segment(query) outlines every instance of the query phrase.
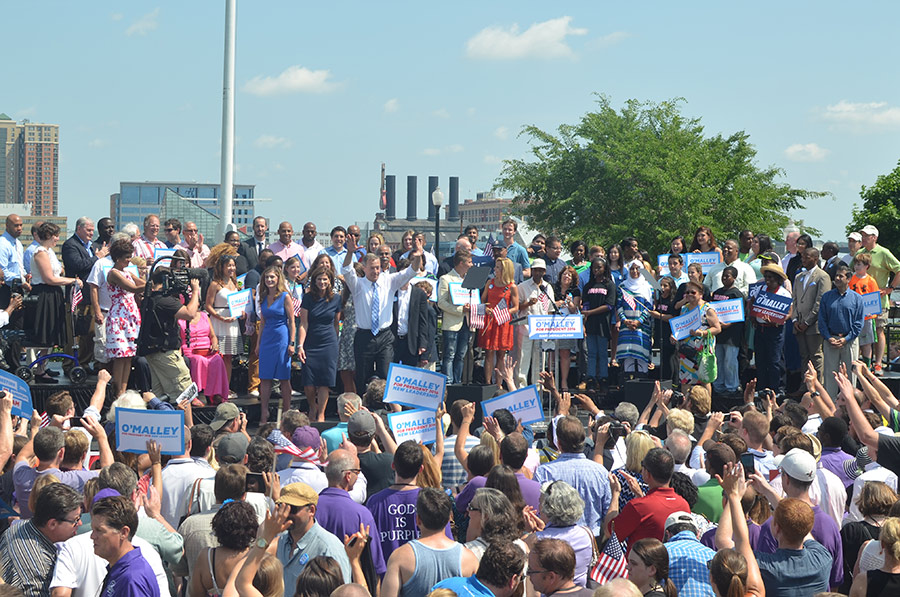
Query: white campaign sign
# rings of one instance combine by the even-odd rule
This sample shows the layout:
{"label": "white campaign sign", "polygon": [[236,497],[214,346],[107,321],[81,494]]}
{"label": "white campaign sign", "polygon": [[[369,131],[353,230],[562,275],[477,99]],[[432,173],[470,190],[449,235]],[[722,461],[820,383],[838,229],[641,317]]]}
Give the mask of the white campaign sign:
{"label": "white campaign sign", "polygon": [[388,403],[401,404],[407,406],[435,411],[444,398],[447,378],[442,374],[423,369],[395,363],[390,363],[383,402]]}
{"label": "white campaign sign", "polygon": [[669,321],[673,336],[677,340],[681,340],[688,337],[691,331],[701,327],[701,314],[699,308],[696,308],[683,315],[670,319]]}
{"label": "white campaign sign", "polygon": [[117,408],[115,412],[116,428],[116,444],[119,451],[138,453],[147,453],[146,442],[153,439],[161,445],[161,454],[176,455],[184,454],[184,412],[180,410],[171,411],[167,410],[161,411]]}
{"label": "white campaign sign", "polygon": [[495,410],[504,409],[509,410],[517,420],[521,420],[522,424],[528,424],[544,420],[544,415],[536,385],[532,385],[481,403],[484,416],[490,416]]}
{"label": "white campaign sign", "polygon": [[863,315],[866,317],[873,315],[880,315],[882,312],[882,303],[880,290],[861,295],[863,303]]}
{"label": "white campaign sign", "polygon": [[436,438],[436,425],[435,412],[422,409],[388,414],[388,423],[398,445],[404,441],[411,440],[425,444],[434,443]]}
{"label": "white campaign sign", "polygon": [[480,293],[476,288],[471,290],[462,288],[462,282],[449,282],[448,287],[452,305],[481,304]]}
{"label": "white campaign sign", "polygon": [[583,316],[579,313],[566,315],[528,315],[529,339],[580,339],[584,337],[583,322]]}
{"label": "white campaign sign", "polygon": [[737,323],[745,321],[744,307],[744,303],[743,299],[738,298],[721,301],[713,301],[708,303],[716,312],[721,323]]}
{"label": "white campaign sign", "polygon": [[[153,257],[154,261],[163,257],[173,257],[177,249],[175,248],[155,248]],[[164,261],[161,265],[165,265]]]}
{"label": "white campaign sign", "polygon": [[227,295],[228,304],[232,317],[238,317],[246,311],[249,311],[249,306],[251,302],[251,293],[250,289],[246,289]]}

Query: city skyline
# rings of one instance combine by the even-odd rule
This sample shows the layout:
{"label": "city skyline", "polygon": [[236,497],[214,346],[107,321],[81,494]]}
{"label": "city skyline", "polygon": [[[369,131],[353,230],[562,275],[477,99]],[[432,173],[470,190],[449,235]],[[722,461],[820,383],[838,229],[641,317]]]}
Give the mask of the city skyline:
{"label": "city skyline", "polygon": [[[426,177],[438,175],[444,192],[450,176],[459,176],[461,201],[491,188],[505,159],[528,158],[527,139],[516,137],[523,126],[533,124],[546,130],[573,123],[593,108],[593,93],[605,93],[619,107],[631,98],[656,102],[683,96],[682,115],[701,118],[708,135],[746,130],[762,164],[785,168],[784,183],[833,193],[834,199],[811,200],[797,216],[823,232],[822,238],[841,239],[860,187],[893,170],[899,156],[900,101],[896,77],[886,76],[896,54],[889,28],[900,10],[894,3],[879,2],[853,8],[833,2],[798,7],[767,3],[744,7],[704,2],[685,7],[660,4],[636,8],[576,1],[563,7],[502,2],[417,12],[418,5],[350,3],[344,8],[277,2],[263,4],[237,3],[236,182],[256,185],[256,196],[273,199],[262,208],[272,221],[315,221],[321,230],[351,221],[371,221],[377,212],[381,162],[399,178],[419,176],[419,213],[426,212]],[[9,62],[8,80],[19,81],[0,96],[0,109],[13,119],[60,124],[59,213],[70,218],[104,216],[121,180],[176,180],[218,183],[219,167],[224,3],[183,4],[169,2],[23,3],[7,8],[9,22],[39,22],[55,49],[38,44]],[[10,47],[25,47],[32,32],[24,27],[8,31]],[[56,73],[50,77],[42,66],[52,59]]]}

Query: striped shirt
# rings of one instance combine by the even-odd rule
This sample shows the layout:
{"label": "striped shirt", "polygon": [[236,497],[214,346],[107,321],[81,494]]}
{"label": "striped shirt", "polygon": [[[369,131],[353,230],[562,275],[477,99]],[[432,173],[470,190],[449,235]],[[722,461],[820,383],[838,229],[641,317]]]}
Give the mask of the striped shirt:
{"label": "striped shirt", "polygon": [[49,595],[56,557],[56,547],[30,520],[11,526],[4,534],[0,543],[0,573],[4,582],[22,590],[26,597],[37,597]]}

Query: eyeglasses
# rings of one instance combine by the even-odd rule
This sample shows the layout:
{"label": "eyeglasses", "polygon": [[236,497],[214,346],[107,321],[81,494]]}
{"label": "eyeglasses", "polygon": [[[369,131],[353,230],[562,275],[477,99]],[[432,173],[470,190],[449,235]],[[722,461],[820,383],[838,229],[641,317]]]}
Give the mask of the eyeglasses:
{"label": "eyeglasses", "polygon": [[193,232],[198,232],[198,229],[185,229],[184,232],[190,232],[195,233]]}
{"label": "eyeglasses", "polygon": [[356,474],[360,474],[361,473],[361,469],[359,468],[354,468],[352,469],[344,469],[343,472],[351,472]]}
{"label": "eyeglasses", "polygon": [[165,232],[172,232],[175,230],[172,228],[165,228]]}
{"label": "eyeglasses", "polygon": [[547,572],[547,570],[536,570],[530,567],[526,574],[530,576]]}
{"label": "eyeglasses", "polygon": [[81,520],[81,515],[80,515],[73,520],[65,519],[56,519],[59,521],[68,523],[74,526],[80,525],[82,521]]}

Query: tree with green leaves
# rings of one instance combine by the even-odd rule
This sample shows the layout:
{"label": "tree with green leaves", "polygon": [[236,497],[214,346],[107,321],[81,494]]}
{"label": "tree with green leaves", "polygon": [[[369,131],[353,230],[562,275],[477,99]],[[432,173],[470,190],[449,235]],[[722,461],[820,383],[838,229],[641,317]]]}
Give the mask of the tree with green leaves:
{"label": "tree with green leaves", "polygon": [[756,151],[745,132],[707,137],[699,119],[687,118],[680,113],[682,98],[656,103],[631,100],[618,112],[606,96],[599,95],[596,110],[585,115],[577,125],[562,124],[555,135],[529,125],[521,133],[530,137],[534,161],[506,160],[495,187],[515,194],[514,210],[528,219],[530,227],[571,240],[579,239],[608,246],[629,235],[638,238],[641,247],[653,253],[667,252],[671,238],[680,234],[691,238],[696,227],[708,225],[719,239],[735,237],[743,228],[776,236],[789,221],[788,212],[801,207],[803,201],[826,193],[798,189],[777,180],[785,173],[778,167],[759,168],[755,163]]}
{"label": "tree with green leaves", "polygon": [[879,233],[878,244],[888,248],[893,254],[900,254],[900,196],[900,161],[890,174],[878,176],[874,185],[870,187],[862,186],[860,196],[863,202],[861,208],[853,208],[851,221],[846,228],[847,234],[860,230],[865,226],[870,224],[878,228]]}

